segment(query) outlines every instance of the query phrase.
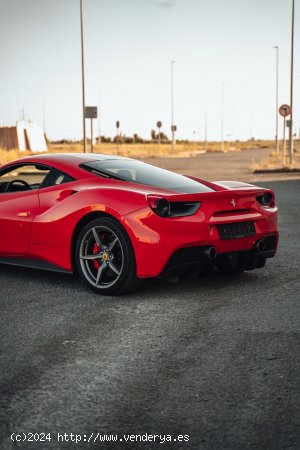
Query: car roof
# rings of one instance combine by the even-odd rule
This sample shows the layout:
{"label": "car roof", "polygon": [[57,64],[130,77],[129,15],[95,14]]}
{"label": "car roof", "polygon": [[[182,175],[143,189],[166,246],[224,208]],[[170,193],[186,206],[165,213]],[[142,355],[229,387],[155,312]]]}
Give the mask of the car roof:
{"label": "car roof", "polygon": [[[130,160],[130,158],[121,157],[121,156],[103,154],[83,153],[48,153],[44,154],[38,154],[27,156],[11,162],[2,166],[3,169],[14,164],[42,164],[51,166],[61,170],[69,172],[70,175],[77,176],[85,178],[83,175],[83,170],[78,166],[81,164],[94,161],[120,160]],[[91,176],[90,172],[87,176]]]}
{"label": "car roof", "polygon": [[97,160],[102,161],[102,160],[123,159],[131,159],[123,157],[114,155],[87,153],[47,153],[45,154],[37,154],[25,157],[18,160],[17,162],[35,162],[35,161],[46,164],[47,162],[51,163],[56,162],[68,162],[72,161],[73,163],[77,163],[79,164],[85,162]]}

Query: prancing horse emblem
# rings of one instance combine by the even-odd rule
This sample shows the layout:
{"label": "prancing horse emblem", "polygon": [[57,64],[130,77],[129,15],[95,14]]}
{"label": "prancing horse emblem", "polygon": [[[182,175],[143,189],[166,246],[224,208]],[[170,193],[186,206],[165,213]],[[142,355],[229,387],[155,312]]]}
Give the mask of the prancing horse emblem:
{"label": "prancing horse emblem", "polygon": [[236,202],[233,198],[231,201],[232,206],[235,207],[236,207]]}

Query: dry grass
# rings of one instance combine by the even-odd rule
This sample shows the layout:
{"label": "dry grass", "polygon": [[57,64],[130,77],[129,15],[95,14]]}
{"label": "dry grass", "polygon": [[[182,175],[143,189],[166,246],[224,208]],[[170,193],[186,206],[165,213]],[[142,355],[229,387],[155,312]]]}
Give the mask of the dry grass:
{"label": "dry grass", "polygon": [[289,160],[288,150],[286,150],[286,156],[284,161],[283,155],[281,150],[278,155],[274,150],[267,159],[261,161],[253,166],[253,171],[260,170],[271,170],[282,169],[286,170],[291,169],[296,169],[300,168],[300,151],[296,148],[293,155],[293,163],[294,164],[290,165]]}
{"label": "dry grass", "polygon": [[[162,144],[158,147],[157,143],[141,144],[122,144],[118,145],[113,143],[107,143],[97,144],[94,148],[94,153],[99,153],[126,156],[136,158],[167,157],[194,156],[204,151],[214,152],[221,151],[221,146],[220,142],[208,142],[206,146],[205,143],[191,142],[185,143],[177,143],[175,153],[172,152],[172,148],[170,143],[166,144]],[[248,148],[271,148],[275,145],[273,141],[246,141],[242,142],[224,142],[224,151],[239,151]],[[76,143],[61,144],[50,143],[48,153],[60,153],[67,152],[82,153],[82,144]],[[0,148],[0,165],[31,154],[29,151],[7,150]],[[86,151],[90,152],[90,145],[88,142]]]}
{"label": "dry grass", "polygon": [[[104,143],[100,145],[98,143],[94,148],[94,153],[113,154],[118,154],[124,156],[141,157],[143,158],[148,157],[173,156],[172,148],[170,143],[166,144],[161,144],[159,147],[157,143],[143,144],[122,144],[118,145],[113,143]],[[185,143],[177,143],[175,154],[179,156],[183,153],[194,153],[204,151],[221,151],[221,146],[220,142],[208,142],[206,146],[205,143],[191,142]],[[245,148],[270,148],[275,144],[271,141],[247,141],[243,142],[224,142],[224,150],[227,151],[241,150]],[[49,148],[49,152],[82,152],[82,144],[50,144]],[[90,152],[90,143],[87,146],[87,151]]]}
{"label": "dry grass", "polygon": [[16,149],[8,150],[7,150],[0,148],[0,166],[9,162],[17,159],[31,154],[31,152],[27,151],[22,151],[22,152]]}

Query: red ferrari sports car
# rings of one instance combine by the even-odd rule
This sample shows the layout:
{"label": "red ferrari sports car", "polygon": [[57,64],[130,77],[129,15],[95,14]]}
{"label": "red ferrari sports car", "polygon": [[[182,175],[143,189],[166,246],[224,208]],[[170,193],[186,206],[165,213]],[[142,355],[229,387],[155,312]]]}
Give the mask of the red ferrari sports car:
{"label": "red ferrari sports car", "polygon": [[111,295],[125,292],[135,289],[142,279],[155,277],[186,267],[204,268],[208,266],[227,271],[242,271],[263,267],[267,258],[275,256],[278,242],[277,211],[273,191],[249,184],[230,181],[209,182],[189,176],[184,176],[132,159],[114,156],[87,153],[83,154],[49,154],[26,157],[0,167],[0,263],[10,264],[68,272],[77,272],[90,288],[101,294]]}

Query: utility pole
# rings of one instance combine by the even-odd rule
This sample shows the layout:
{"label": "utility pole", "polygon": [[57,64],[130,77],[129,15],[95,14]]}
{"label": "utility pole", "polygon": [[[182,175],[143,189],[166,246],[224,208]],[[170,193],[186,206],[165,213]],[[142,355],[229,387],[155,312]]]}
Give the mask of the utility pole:
{"label": "utility pole", "polygon": [[46,135],[46,106],[44,101],[43,103],[43,133],[45,137]]}
{"label": "utility pole", "polygon": [[83,0],[80,0],[80,13],[81,33],[81,55],[82,75],[82,104],[83,124],[83,152],[86,153],[86,133],[85,112],[85,88],[84,67],[84,49],[83,28]]}
{"label": "utility pole", "polygon": [[101,128],[100,115],[101,111],[100,104],[101,106],[100,90],[98,93],[98,107],[99,111],[98,116],[98,142],[100,148],[101,142]]}
{"label": "utility pole", "polygon": [[277,46],[272,47],[275,49],[276,49],[276,98],[275,113],[275,117],[276,121],[275,122],[276,126],[275,128],[276,132],[275,136],[276,142],[276,154],[279,154],[279,147],[278,128],[278,123],[279,115],[278,111],[279,107],[278,100],[279,80],[279,47]]}
{"label": "utility pole", "polygon": [[173,61],[172,59],[171,64],[171,124],[172,142],[172,153],[176,152],[175,151],[175,135],[176,127],[174,124],[174,98],[173,79],[173,66],[176,61]]}
{"label": "utility pole", "polygon": [[93,118],[89,119],[91,120],[90,124],[91,130],[91,153],[93,153]]}
{"label": "utility pole", "polygon": [[292,165],[293,161],[293,76],[294,54],[294,20],[295,4],[295,0],[292,0],[292,19],[291,40],[291,64],[290,85],[290,101],[291,113],[290,117],[289,138],[289,149],[290,165]]}
{"label": "utility pole", "polygon": [[205,98],[205,113],[204,130],[205,130],[204,133],[205,146],[205,150],[207,150],[207,124],[208,126],[207,121],[207,95]]}

